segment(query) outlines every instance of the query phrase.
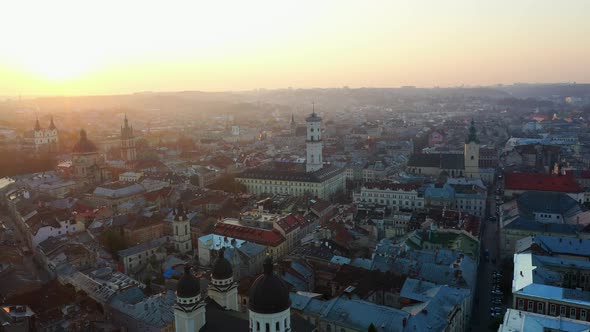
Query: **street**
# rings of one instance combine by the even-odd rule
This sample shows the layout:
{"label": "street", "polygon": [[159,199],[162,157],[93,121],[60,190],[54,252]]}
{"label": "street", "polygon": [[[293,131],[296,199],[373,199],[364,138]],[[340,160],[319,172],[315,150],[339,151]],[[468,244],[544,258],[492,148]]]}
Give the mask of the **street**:
{"label": "street", "polygon": [[[482,229],[481,236],[481,257],[478,272],[478,277],[472,315],[471,331],[492,331],[489,327],[491,322],[497,318],[490,317],[492,281],[492,273],[497,270],[500,263],[499,256],[499,223],[496,219],[495,223],[486,218],[481,224]],[[488,194],[488,211],[490,216],[495,216],[496,207],[495,198],[495,193],[496,187],[493,185]],[[486,261],[483,254],[486,249],[489,251],[490,261]],[[496,264],[492,263],[492,259],[496,259]]]}

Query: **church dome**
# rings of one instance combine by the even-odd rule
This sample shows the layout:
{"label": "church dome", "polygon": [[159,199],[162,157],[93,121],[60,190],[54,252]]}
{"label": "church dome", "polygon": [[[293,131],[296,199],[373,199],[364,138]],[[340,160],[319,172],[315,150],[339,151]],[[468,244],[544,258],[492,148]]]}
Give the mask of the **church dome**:
{"label": "church dome", "polygon": [[250,296],[249,309],[254,312],[264,314],[279,313],[289,308],[291,303],[289,295],[289,290],[287,286],[278,276],[274,275],[272,259],[268,256],[264,263],[264,273],[255,280],[250,290]]}
{"label": "church dome", "polygon": [[80,132],[80,137],[77,143],[74,145],[73,150],[74,153],[85,153],[94,152],[98,151],[97,147],[95,146],[93,142],[90,141],[87,137],[86,131],[83,128]]}
{"label": "church dome", "polygon": [[224,256],[224,247],[219,252],[218,256],[214,263],[212,273],[212,279],[222,280],[227,279],[233,277],[233,271],[232,267],[230,263]]}
{"label": "church dome", "polygon": [[183,276],[182,276],[177,285],[176,296],[182,298],[190,298],[198,296],[200,293],[200,285],[199,281],[191,272],[191,268],[189,265],[185,265],[184,272]]}

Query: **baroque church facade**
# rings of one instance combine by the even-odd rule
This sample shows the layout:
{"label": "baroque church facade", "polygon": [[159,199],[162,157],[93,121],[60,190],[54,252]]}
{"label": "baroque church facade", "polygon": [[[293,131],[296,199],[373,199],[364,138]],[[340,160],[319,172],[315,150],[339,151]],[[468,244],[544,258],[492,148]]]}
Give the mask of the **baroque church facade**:
{"label": "baroque church facade", "polygon": [[54,152],[58,150],[59,139],[58,134],[59,134],[57,128],[54,123],[53,117],[51,117],[49,126],[46,128],[41,127],[39,120],[40,119],[36,119],[35,127],[33,131],[34,145],[36,151],[45,150],[50,152]]}

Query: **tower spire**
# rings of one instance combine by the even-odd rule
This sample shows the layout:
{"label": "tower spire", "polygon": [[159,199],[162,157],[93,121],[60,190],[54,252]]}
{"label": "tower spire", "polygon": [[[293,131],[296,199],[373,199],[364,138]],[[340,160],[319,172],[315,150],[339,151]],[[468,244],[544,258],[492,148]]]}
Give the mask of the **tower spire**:
{"label": "tower spire", "polygon": [[56,127],[54,123],[53,115],[51,115],[50,118],[50,122],[49,129],[54,130],[52,129],[56,129]]}
{"label": "tower spire", "polygon": [[474,119],[472,118],[469,130],[468,136],[466,140],[466,143],[474,142],[475,143],[479,143],[479,141],[477,137],[477,132],[475,126]]}

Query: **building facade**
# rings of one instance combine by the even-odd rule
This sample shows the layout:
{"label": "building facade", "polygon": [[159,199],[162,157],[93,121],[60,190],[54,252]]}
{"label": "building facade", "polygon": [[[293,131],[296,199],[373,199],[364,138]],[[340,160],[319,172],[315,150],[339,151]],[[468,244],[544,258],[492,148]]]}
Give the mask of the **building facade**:
{"label": "building facade", "polygon": [[126,161],[135,161],[137,157],[136,156],[135,138],[133,132],[133,127],[129,126],[127,117],[125,114],[124,122],[124,126],[121,127],[121,143],[120,141],[121,158]]}
{"label": "building facade", "polygon": [[41,128],[38,118],[36,121],[34,131],[34,141],[35,149],[38,150],[45,149],[53,152],[57,151],[59,139],[58,135],[58,131],[54,123],[53,117],[51,117],[50,124],[48,128]]}
{"label": "building facade", "polygon": [[306,172],[314,172],[322,168],[323,164],[322,149],[323,151],[322,134],[321,132],[322,128],[322,120],[314,111],[311,115],[306,118],[307,127],[306,144],[306,150],[307,154],[306,163]]}

